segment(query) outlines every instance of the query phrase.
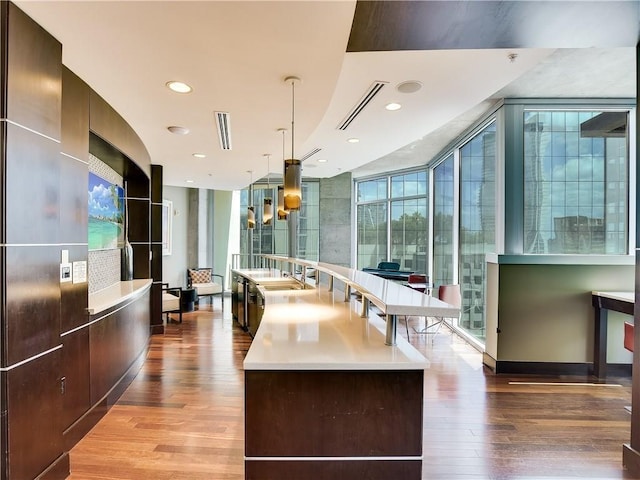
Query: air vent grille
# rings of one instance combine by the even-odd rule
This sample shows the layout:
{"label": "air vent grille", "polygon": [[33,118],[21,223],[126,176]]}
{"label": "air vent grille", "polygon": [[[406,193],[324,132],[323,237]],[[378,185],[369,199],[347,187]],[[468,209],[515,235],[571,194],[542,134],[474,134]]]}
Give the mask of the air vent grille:
{"label": "air vent grille", "polygon": [[302,162],[308,159],[314,155],[321,151],[321,148],[315,148],[300,158],[301,163]]}
{"label": "air vent grille", "polygon": [[340,130],[346,130],[355,119],[380,91],[388,82],[375,81],[364,94],[360,100],[352,109],[337,127]]}
{"label": "air vent grille", "polygon": [[230,116],[228,112],[214,112],[215,116],[220,146],[222,150],[232,150],[230,127]]}

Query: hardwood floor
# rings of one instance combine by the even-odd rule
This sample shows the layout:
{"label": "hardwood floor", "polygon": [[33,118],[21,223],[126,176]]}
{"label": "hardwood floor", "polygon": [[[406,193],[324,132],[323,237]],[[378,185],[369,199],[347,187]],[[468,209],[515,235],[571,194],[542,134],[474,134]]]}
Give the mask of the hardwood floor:
{"label": "hardwood floor", "polygon": [[[480,353],[443,329],[432,344],[430,338],[411,334],[412,343],[429,358],[431,365],[425,374],[424,479],[461,480],[551,479],[590,478],[605,480],[631,478],[621,467],[622,444],[630,439],[630,418],[624,407],[631,404],[630,379],[609,379],[607,385],[575,385],[593,379],[573,377],[496,376],[482,366]],[[184,480],[226,480],[243,478],[243,381],[242,362],[250,343],[247,335],[232,325],[230,311],[221,312],[219,298],[212,309],[185,314],[183,324],[168,324],[165,334],[152,337],[148,360],[118,403],[70,453],[72,480]],[[575,383],[562,386],[559,382]]]}

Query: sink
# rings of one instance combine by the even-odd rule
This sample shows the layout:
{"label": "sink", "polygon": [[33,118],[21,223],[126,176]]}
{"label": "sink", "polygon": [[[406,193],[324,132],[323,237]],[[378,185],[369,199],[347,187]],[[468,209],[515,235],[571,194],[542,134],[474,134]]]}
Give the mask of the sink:
{"label": "sink", "polygon": [[273,282],[261,283],[258,285],[267,291],[290,290],[298,290],[302,289],[302,285],[300,283],[293,281],[288,281],[284,282]]}

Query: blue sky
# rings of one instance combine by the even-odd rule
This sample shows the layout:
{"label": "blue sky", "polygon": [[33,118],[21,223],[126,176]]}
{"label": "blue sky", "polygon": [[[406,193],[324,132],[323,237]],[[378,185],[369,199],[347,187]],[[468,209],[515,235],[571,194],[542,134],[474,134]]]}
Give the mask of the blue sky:
{"label": "blue sky", "polygon": [[[111,184],[108,182],[92,173],[89,173],[88,202],[89,216],[97,216],[110,217],[117,213],[116,206],[112,193],[110,189]],[[116,192],[122,191],[120,187],[117,187]]]}

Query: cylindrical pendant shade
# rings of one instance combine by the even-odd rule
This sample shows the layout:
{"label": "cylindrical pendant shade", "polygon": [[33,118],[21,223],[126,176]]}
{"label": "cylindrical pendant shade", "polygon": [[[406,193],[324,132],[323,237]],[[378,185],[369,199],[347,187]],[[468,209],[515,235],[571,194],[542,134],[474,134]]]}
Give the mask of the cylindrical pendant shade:
{"label": "cylindrical pendant shade", "polygon": [[255,226],[255,215],[254,206],[249,206],[247,212],[247,219],[248,225],[247,225],[249,229],[253,229]]}
{"label": "cylindrical pendant shade", "polygon": [[301,164],[300,160],[294,159],[289,159],[284,161],[284,206],[286,211],[296,211],[300,209],[302,200],[301,185]]}
{"label": "cylindrical pendant shade", "polygon": [[277,187],[278,195],[277,212],[277,216],[278,220],[286,220],[287,218],[287,211],[285,210],[284,201],[284,187],[280,185]]}
{"label": "cylindrical pendant shade", "polygon": [[264,198],[263,215],[263,224],[268,225],[270,225],[273,217],[273,210],[272,199],[270,198]]}

